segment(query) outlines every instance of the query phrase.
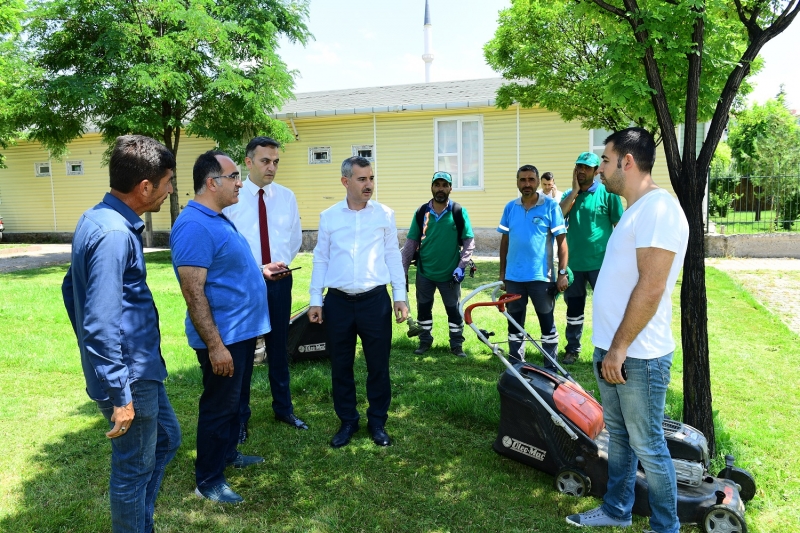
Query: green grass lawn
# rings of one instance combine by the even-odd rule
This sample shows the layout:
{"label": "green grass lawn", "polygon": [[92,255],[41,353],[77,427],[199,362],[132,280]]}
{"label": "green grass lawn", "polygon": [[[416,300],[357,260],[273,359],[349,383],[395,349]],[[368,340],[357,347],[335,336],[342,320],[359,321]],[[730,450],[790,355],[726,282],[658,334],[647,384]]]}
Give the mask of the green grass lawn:
{"label": "green grass lawn", "polygon": [[[266,367],[256,367],[253,379],[251,437],[241,451],[266,457],[266,465],[226,472],[230,483],[247,501],[239,506],[223,507],[195,498],[193,468],[197,403],[202,386],[195,355],[186,343],[183,328],[185,307],[166,252],[148,255],[149,282],[160,310],[163,352],[170,374],[166,387],[183,429],[184,444],[167,470],[155,513],[157,532],[397,532],[572,531],[563,516],[595,507],[598,500],[569,498],[554,491],[552,477],[493,453],[491,447],[500,417],[496,382],[504,367],[471,332],[466,332],[468,359],[458,359],[448,353],[446,317],[439,301],[435,310],[435,348],[421,357],[413,354],[416,343],[405,336],[406,325],[395,325],[392,358],[393,401],[387,429],[396,443],[390,448],[376,448],[363,428],[349,446],[333,451],[327,443],[339,425],[332,406],[329,366],[325,361],[292,366],[292,390],[296,411],[312,428],[304,433],[273,421]],[[0,532],[93,532],[109,530],[108,487],[110,448],[103,419],[85,393],[77,346],[60,297],[60,284],[67,267],[53,267],[0,275],[0,436],[5,447],[0,460]],[[796,406],[800,403],[800,385],[797,368],[800,340],[724,274],[708,268],[709,323],[713,394],[721,453],[735,453],[739,465],[754,472],[759,489],[746,514],[750,532],[800,531],[800,453],[795,445],[800,439]],[[312,257],[303,253],[296,261],[294,300],[296,309],[306,303]],[[588,389],[596,389],[590,366],[591,322],[587,324],[583,354],[572,374]],[[682,409],[681,355],[677,351],[667,413],[678,417]],[[505,324],[496,310],[475,311],[475,322],[505,340]],[[465,280],[465,291],[497,278],[497,262],[480,262],[477,278]],[[363,357],[358,357],[356,367],[360,409],[365,410]],[[563,343],[565,305],[559,300],[556,313]],[[528,310],[529,331],[538,336],[535,316]],[[641,531],[648,523],[635,516],[633,531]]]}
{"label": "green grass lawn", "polygon": [[[759,221],[755,220],[755,211],[736,211],[729,209],[725,216],[710,216],[709,220],[715,223],[717,232],[729,235],[738,234],[753,234],[779,232],[784,233],[788,231],[783,228],[781,217],[773,210],[766,210],[762,211]],[[796,232],[800,227],[800,222],[796,221],[789,232]],[[776,220],[780,221],[776,227]],[[724,230],[720,227],[724,225]]]}

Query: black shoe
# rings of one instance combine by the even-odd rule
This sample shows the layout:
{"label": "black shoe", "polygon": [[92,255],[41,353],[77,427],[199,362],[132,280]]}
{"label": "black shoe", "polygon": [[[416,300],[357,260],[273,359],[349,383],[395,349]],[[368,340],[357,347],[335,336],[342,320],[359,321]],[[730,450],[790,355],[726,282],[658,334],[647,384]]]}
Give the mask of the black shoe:
{"label": "black shoe", "polygon": [[419,347],[414,351],[414,354],[418,355],[422,355],[428,351],[431,347],[431,344],[423,344],[421,343]]}
{"label": "black shoe", "polygon": [[231,461],[226,461],[226,466],[235,468],[240,469],[245,468],[249,466],[262,463],[265,461],[263,457],[259,456],[244,455],[240,452],[237,451],[236,457]]}
{"label": "black shoe", "polygon": [[451,353],[457,357],[463,358],[467,357],[467,354],[466,354],[461,346],[456,346],[451,348]]}
{"label": "black shoe", "polygon": [[351,438],[359,429],[358,423],[343,422],[340,427],[339,431],[335,434],[330,443],[331,447],[335,448],[339,448],[348,444]]}
{"label": "black shoe", "polygon": [[244,444],[246,441],[248,437],[248,424],[246,423],[240,423],[238,442],[240,444]]}
{"label": "black shoe", "polygon": [[386,432],[383,426],[370,426],[369,430],[373,441],[376,445],[385,447],[387,446],[391,446],[392,442],[390,437]]}
{"label": "black shoe", "polygon": [[195,493],[198,497],[225,504],[236,504],[244,501],[242,497],[236,493],[225,483],[221,483],[221,484],[201,491],[199,487],[195,489]]}
{"label": "black shoe", "polygon": [[281,416],[276,414],[275,417],[276,420],[287,424],[296,428],[300,430],[308,430],[308,425],[303,421],[297,417],[293,413],[286,416]]}

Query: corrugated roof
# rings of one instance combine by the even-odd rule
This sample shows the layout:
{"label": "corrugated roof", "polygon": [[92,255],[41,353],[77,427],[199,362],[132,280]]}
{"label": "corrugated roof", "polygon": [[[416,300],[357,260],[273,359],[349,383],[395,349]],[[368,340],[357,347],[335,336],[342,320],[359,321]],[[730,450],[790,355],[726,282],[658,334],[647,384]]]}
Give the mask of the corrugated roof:
{"label": "corrugated roof", "polygon": [[329,91],[322,91],[296,94],[294,99],[289,101],[271,117],[279,119],[350,114],[393,112],[410,110],[452,109],[494,106],[497,89],[502,85],[503,79],[497,78],[399,85]]}

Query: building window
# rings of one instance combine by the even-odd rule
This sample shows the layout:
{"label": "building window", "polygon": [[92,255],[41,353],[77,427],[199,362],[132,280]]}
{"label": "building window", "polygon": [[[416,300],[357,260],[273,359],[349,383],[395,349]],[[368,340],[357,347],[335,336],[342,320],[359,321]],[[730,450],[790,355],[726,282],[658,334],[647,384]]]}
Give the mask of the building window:
{"label": "building window", "polygon": [[84,173],[83,162],[79,160],[75,161],[66,161],[66,171],[67,175],[83,175]]}
{"label": "building window", "polygon": [[35,163],[35,177],[47,177],[51,176],[51,165],[49,161],[47,162],[39,162]]}
{"label": "building window", "polygon": [[309,149],[308,156],[309,160],[308,161],[310,165],[317,164],[330,164],[332,160],[331,157],[331,150],[329,146],[327,147],[310,147]]}
{"label": "building window", "polygon": [[[696,125],[696,131],[695,152],[697,156],[702,148],[707,132],[707,127],[711,124],[698,122]],[[678,128],[678,144],[680,157],[683,157],[683,153],[685,133],[685,124],[680,124]]]}
{"label": "building window", "polygon": [[374,162],[374,152],[373,145],[352,145],[352,155],[365,158],[371,162]]}
{"label": "building window", "polygon": [[590,132],[590,151],[601,157],[603,153],[605,147],[604,140],[614,132],[610,130],[602,129],[591,129]]}
{"label": "building window", "polygon": [[483,188],[482,131],[482,117],[478,116],[460,117],[435,119],[435,170],[449,172],[454,178],[453,188],[478,189]]}

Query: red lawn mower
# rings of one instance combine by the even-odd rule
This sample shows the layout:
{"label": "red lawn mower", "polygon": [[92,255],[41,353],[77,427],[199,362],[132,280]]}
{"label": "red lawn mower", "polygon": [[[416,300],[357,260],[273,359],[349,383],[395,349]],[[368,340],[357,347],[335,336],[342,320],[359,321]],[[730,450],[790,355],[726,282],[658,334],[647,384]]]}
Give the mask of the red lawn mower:
{"label": "red lawn mower", "polygon": [[[506,304],[522,297],[516,294],[500,294],[501,281],[479,286],[460,302],[459,309],[466,323],[503,363],[506,369],[499,379],[498,388],[501,399],[500,426],[493,448],[497,453],[555,476],[555,489],[564,494],[579,497],[591,495],[601,498],[606,491],[608,476],[608,434],[604,427],[602,406],[588,393],[505,310]],[[707,533],[747,533],[744,516],[745,504],[754,497],[756,490],[755,481],[750,473],[734,466],[734,458],[726,455],[726,466],[716,477],[707,472],[710,465],[706,437],[695,428],[665,417],[663,423],[664,433],[677,475],[678,517],[682,524],[697,524]],[[556,372],[528,362],[510,364],[502,347],[488,339],[494,334],[475,326],[473,312],[479,307],[493,307],[523,334],[525,338],[556,366]],[[650,516],[646,477],[640,466],[637,476],[633,513],[644,516]],[[466,305],[477,295],[491,289],[491,300]]]}

